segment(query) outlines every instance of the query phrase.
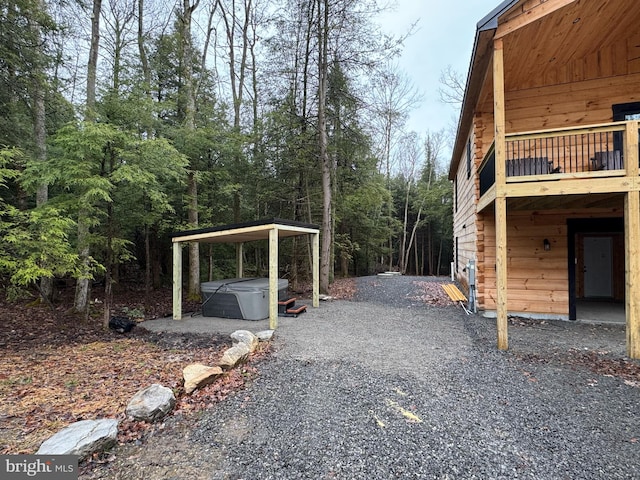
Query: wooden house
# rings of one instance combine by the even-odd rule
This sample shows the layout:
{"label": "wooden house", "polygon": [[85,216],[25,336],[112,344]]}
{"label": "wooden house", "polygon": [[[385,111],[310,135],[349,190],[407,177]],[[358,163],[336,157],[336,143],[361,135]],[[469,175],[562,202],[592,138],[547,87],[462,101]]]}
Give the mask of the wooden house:
{"label": "wooden house", "polygon": [[640,68],[640,6],[636,0],[505,0],[478,24],[449,174],[454,186],[454,269],[458,280],[468,287],[468,263],[475,261],[477,307],[486,313],[497,317],[499,349],[508,349],[507,314],[575,320],[577,307],[584,299],[598,299],[616,302],[625,309],[628,356],[640,359],[640,189],[639,162]]}

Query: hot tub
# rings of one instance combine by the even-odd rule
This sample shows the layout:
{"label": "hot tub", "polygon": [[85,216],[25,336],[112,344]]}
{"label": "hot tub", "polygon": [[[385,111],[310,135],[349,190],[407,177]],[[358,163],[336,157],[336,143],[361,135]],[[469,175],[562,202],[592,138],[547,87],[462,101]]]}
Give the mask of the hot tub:
{"label": "hot tub", "polygon": [[[269,317],[269,278],[235,278],[201,283],[201,290],[203,297],[202,314],[206,317],[218,317],[251,320],[261,320]],[[288,279],[278,279],[278,300],[285,300],[287,297]]]}

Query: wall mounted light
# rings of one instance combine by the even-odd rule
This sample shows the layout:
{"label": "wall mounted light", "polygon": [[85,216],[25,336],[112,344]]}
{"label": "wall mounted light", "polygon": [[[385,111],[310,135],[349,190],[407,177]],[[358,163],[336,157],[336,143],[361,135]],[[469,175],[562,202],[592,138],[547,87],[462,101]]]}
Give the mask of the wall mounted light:
{"label": "wall mounted light", "polygon": [[545,238],[543,241],[543,245],[544,251],[549,251],[551,249],[551,245],[549,240]]}

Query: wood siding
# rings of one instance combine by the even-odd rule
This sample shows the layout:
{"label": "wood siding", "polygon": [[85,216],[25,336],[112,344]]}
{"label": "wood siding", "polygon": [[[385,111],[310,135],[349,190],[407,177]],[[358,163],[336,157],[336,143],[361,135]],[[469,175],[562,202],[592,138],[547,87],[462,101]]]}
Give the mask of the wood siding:
{"label": "wood siding", "polygon": [[552,128],[561,128],[571,126],[605,123],[613,120],[612,106],[616,104],[640,101],[640,73],[626,76],[605,78],[560,85],[508,92],[506,96],[506,111],[507,133],[522,132]]}
{"label": "wood siding", "polygon": [[[475,254],[477,237],[476,226],[476,211],[475,207],[477,200],[478,184],[477,175],[477,168],[479,161],[476,157],[477,147],[472,147],[472,167],[470,179],[467,175],[467,152],[465,148],[463,156],[460,160],[455,182],[456,192],[456,200],[454,209],[453,222],[454,246],[457,250],[454,254],[454,267],[455,277],[460,283],[468,295],[468,284],[466,272],[464,272],[465,267],[469,260],[477,258]],[[472,146],[476,145],[475,125],[474,130],[469,136]]]}
{"label": "wood siding", "polygon": [[[568,316],[569,304],[568,243],[567,220],[571,218],[604,218],[621,216],[620,209],[587,209],[567,211],[557,210],[512,212],[508,214],[507,232],[508,270],[508,308],[511,313],[537,314],[562,317]],[[495,263],[495,218],[491,211],[483,215],[483,252],[484,261],[479,267],[478,275],[483,281],[478,292],[478,301],[480,308],[491,311],[495,310],[496,286]],[[614,285],[615,297],[620,297],[623,286],[618,282]],[[549,251],[544,250],[543,243],[547,238],[552,246]],[[620,263],[617,264],[616,278],[620,278]],[[614,240],[618,248],[620,240]]]}

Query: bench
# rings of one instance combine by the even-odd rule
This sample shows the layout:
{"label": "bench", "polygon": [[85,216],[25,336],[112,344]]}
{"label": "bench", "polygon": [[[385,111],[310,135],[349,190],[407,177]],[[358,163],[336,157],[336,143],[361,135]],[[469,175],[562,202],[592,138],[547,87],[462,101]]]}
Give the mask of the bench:
{"label": "bench", "polygon": [[536,157],[530,158],[521,158],[511,159],[506,161],[506,176],[510,177],[513,176],[542,175],[550,174],[553,169],[553,162],[550,162],[547,157]]}
{"label": "bench", "polygon": [[621,152],[618,150],[609,151],[595,152],[594,157],[590,159],[591,163],[591,169],[596,171],[603,170],[619,170],[624,168],[621,156]]}
{"label": "bench", "polygon": [[467,302],[467,297],[460,291],[456,285],[452,284],[443,284],[442,287],[449,297],[454,303],[458,303],[464,310],[468,316],[470,312],[463,303]]}

